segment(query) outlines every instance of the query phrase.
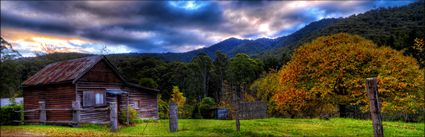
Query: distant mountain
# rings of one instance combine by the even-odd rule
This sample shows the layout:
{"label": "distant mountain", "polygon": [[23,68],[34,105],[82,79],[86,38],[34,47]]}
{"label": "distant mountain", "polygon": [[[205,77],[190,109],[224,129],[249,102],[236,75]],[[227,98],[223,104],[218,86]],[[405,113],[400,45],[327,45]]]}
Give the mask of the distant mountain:
{"label": "distant mountain", "polygon": [[215,58],[215,52],[220,51],[226,54],[231,57],[232,57],[239,53],[244,53],[253,56],[267,51],[271,51],[278,48],[283,46],[290,45],[298,44],[298,41],[305,36],[317,31],[337,21],[339,19],[323,19],[318,21],[311,23],[303,28],[292,34],[287,36],[280,37],[275,39],[261,38],[253,40],[240,39],[234,38],[230,38],[208,47],[187,52],[181,53],[174,53],[152,54],[142,54],[145,55],[151,55],[156,56],[167,61],[181,61],[185,62],[190,61],[193,57],[202,52],[208,54],[210,57]]}

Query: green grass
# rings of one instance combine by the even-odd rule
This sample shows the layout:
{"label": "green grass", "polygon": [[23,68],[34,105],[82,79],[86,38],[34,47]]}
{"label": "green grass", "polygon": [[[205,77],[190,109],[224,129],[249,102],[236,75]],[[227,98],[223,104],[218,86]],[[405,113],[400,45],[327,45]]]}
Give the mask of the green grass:
{"label": "green grass", "polygon": [[[85,125],[79,128],[75,128],[62,126],[36,125],[8,126],[1,126],[1,136],[23,135],[36,136],[43,136],[47,135],[56,136],[372,136],[372,122],[369,120],[359,120],[340,118],[334,118],[330,120],[310,119],[295,119],[273,118],[267,118],[269,119],[241,120],[241,132],[237,133],[235,130],[235,120],[197,120],[187,119],[179,120],[179,131],[174,133],[168,132],[168,120],[160,120],[155,122],[141,123],[131,127],[121,127],[119,131],[115,133],[109,132],[109,128],[106,126],[92,125]],[[424,123],[385,122],[383,122],[385,136],[424,136]]]}

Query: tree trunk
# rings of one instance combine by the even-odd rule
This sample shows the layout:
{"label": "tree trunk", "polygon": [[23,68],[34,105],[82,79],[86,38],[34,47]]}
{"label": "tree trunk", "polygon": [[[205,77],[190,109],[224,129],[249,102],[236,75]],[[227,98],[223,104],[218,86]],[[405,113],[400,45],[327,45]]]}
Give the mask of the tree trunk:
{"label": "tree trunk", "polygon": [[218,102],[222,101],[221,100],[221,96],[223,95],[224,91],[224,74],[222,69],[220,72],[220,89],[218,95]]}
{"label": "tree trunk", "polygon": [[343,118],[347,117],[347,114],[346,105],[339,104],[338,107],[339,107],[339,111],[340,117],[345,117]]}
{"label": "tree trunk", "polygon": [[239,132],[240,130],[240,122],[239,117],[240,101],[240,86],[239,84],[236,88],[236,112],[235,116],[236,122],[236,131]]}
{"label": "tree trunk", "polygon": [[208,70],[204,69],[203,76],[203,97],[206,97],[207,95],[207,71]]}

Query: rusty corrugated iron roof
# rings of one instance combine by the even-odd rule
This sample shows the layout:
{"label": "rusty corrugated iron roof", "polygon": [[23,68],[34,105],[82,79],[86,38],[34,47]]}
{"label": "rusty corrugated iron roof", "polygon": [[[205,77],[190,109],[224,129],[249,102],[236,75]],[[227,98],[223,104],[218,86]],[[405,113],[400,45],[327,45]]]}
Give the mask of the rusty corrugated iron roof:
{"label": "rusty corrugated iron roof", "polygon": [[36,85],[40,85],[53,83],[57,83],[69,81],[74,81],[72,80],[78,79],[83,75],[96,64],[105,57],[101,56],[91,56],[89,57],[81,58],[59,62],[53,63],[48,65],[26,80],[23,84],[25,86]]}
{"label": "rusty corrugated iron roof", "polygon": [[100,61],[103,59],[111,68],[124,83],[125,85],[143,89],[151,91],[155,91],[152,93],[158,93],[159,89],[153,89],[145,87],[125,81],[125,79],[120,75],[116,69],[109,61],[105,56],[91,56],[89,57],[81,58],[53,63],[48,65],[26,80],[23,84],[24,86],[28,86],[43,85],[57,83],[67,82],[71,82],[75,83],[79,79]]}

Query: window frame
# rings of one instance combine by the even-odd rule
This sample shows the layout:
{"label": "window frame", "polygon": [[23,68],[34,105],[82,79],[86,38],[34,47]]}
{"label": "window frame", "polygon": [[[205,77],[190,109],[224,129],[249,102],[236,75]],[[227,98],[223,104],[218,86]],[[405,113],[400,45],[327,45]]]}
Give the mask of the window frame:
{"label": "window frame", "polygon": [[132,103],[133,108],[136,109],[140,109],[141,108],[141,104],[140,100],[133,100]]}
{"label": "window frame", "polygon": [[[106,104],[106,91],[98,90],[86,90],[88,91],[83,91],[83,107],[101,107],[106,106],[107,102]],[[100,94],[102,97],[102,104],[97,104],[97,99],[96,99],[98,94]]]}

